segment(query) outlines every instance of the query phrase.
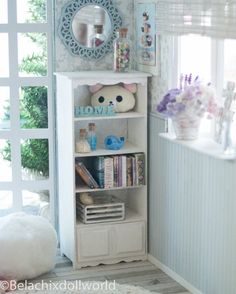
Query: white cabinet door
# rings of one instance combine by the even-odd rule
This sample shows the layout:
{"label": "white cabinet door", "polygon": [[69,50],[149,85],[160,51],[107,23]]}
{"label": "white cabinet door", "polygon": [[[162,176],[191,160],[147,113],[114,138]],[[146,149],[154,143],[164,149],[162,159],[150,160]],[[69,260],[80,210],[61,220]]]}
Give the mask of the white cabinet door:
{"label": "white cabinet door", "polygon": [[126,258],[145,255],[146,253],[146,237],[145,222],[141,221],[132,223],[116,224],[107,226],[103,225],[95,225],[91,228],[78,228],[77,233],[77,242],[78,262],[95,261],[102,261],[115,259],[120,258]]}
{"label": "white cabinet door", "polygon": [[115,251],[115,255],[117,256],[122,255],[135,255],[144,254],[145,252],[145,223],[143,222],[138,222],[134,223],[130,223],[115,225],[113,228],[113,247]]}
{"label": "white cabinet door", "polygon": [[109,256],[110,254],[110,244],[109,231],[108,227],[97,227],[94,229],[86,229],[88,228],[82,229],[78,229],[77,234],[77,241],[78,239],[77,247],[79,261],[81,259],[95,258]]}

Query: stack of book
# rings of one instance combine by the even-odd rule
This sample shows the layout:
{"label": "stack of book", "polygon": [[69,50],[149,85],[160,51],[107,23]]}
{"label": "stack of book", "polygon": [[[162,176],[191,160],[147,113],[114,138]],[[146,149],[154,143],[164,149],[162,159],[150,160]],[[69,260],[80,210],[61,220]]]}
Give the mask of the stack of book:
{"label": "stack of book", "polygon": [[93,167],[89,171],[84,164],[80,162],[76,164],[76,170],[82,179],[91,189],[104,188],[106,189],[120,187],[139,186],[145,184],[145,157],[143,153],[139,153],[130,155],[104,156],[95,157]]}
{"label": "stack of book", "polygon": [[138,154],[115,156],[100,156],[95,159],[93,175],[99,186],[101,188],[126,187],[133,186],[145,185],[145,158],[143,153],[138,153]]}

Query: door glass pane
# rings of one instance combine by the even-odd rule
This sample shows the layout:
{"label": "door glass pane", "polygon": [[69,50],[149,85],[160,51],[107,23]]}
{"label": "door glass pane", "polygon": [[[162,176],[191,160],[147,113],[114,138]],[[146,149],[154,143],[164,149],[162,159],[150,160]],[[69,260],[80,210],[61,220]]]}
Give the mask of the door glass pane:
{"label": "door glass pane", "polygon": [[48,139],[28,139],[26,140],[21,140],[21,155],[22,175],[22,179],[25,180],[43,180],[48,178],[49,172],[48,146]]}
{"label": "door glass pane", "polygon": [[20,94],[19,92],[20,102],[20,120],[21,128],[29,129],[34,128],[47,128],[48,126],[48,116],[47,93],[47,87],[39,86],[41,87],[24,87],[20,88]]}
{"label": "door glass pane", "polygon": [[42,76],[47,76],[47,37],[46,33],[18,33],[18,55],[19,71],[19,75],[23,77]]}
{"label": "door glass pane", "polygon": [[0,33],[0,42],[1,46],[0,63],[0,77],[8,77],[9,75],[9,56],[8,34],[6,33]]}
{"label": "door glass pane", "polygon": [[0,129],[10,129],[10,96],[9,87],[0,87]]}
{"label": "door glass pane", "polygon": [[12,181],[12,174],[11,157],[11,146],[9,140],[0,139],[0,181]]}
{"label": "door glass pane", "polygon": [[0,0],[0,24],[6,24],[8,21],[8,15],[7,4],[8,0]]}
{"label": "door glass pane", "polygon": [[22,191],[22,195],[23,211],[28,214],[35,215],[40,215],[50,219],[49,197],[49,191],[46,190],[42,191],[34,191],[24,190]]}
{"label": "door glass pane", "polygon": [[13,205],[13,193],[10,191],[1,191],[0,189],[0,217],[4,216],[10,213]]}
{"label": "door glass pane", "polygon": [[38,1],[32,0],[17,0],[17,19],[18,23],[45,23],[46,21],[46,0],[36,0]]}

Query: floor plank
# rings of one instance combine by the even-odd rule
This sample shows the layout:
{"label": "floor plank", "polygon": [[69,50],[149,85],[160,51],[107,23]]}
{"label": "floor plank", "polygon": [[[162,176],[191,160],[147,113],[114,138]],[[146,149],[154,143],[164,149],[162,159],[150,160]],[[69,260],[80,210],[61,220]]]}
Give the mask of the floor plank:
{"label": "floor plank", "polygon": [[85,281],[89,280],[104,281],[115,281],[120,284],[128,284],[142,287],[154,293],[167,294],[191,294],[189,292],[162,271],[149,262],[145,261],[125,263],[123,262],[118,264],[110,265],[102,265],[94,267],[87,267],[82,269],[74,270],[70,261],[65,257],[57,256],[57,263],[55,269],[49,273],[45,275],[38,277],[37,280],[33,280],[32,282],[36,282],[44,280],[44,282],[51,281],[78,280]]}

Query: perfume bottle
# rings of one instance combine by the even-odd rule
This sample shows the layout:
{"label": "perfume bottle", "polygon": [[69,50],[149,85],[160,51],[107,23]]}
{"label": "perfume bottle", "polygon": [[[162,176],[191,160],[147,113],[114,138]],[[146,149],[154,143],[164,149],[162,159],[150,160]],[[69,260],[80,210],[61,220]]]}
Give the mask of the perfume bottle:
{"label": "perfume bottle", "polygon": [[80,129],[79,139],[77,143],[76,141],[76,152],[79,153],[87,153],[91,151],[90,145],[89,144],[86,138],[87,137],[87,133],[86,129]]}
{"label": "perfume bottle", "polygon": [[122,28],[117,31],[117,37],[114,42],[114,71],[119,72],[126,72],[130,70],[130,50],[131,44],[130,46],[130,41],[127,37],[128,28]]}
{"label": "perfume bottle", "polygon": [[89,123],[89,129],[87,139],[89,144],[92,151],[95,151],[97,148],[97,138],[96,134],[95,129],[96,128],[95,123]]}
{"label": "perfume bottle", "polygon": [[98,47],[103,44],[106,38],[104,34],[103,33],[103,25],[94,25],[94,33],[95,31],[94,35],[92,35],[90,39],[91,45],[91,47],[95,48]]}

